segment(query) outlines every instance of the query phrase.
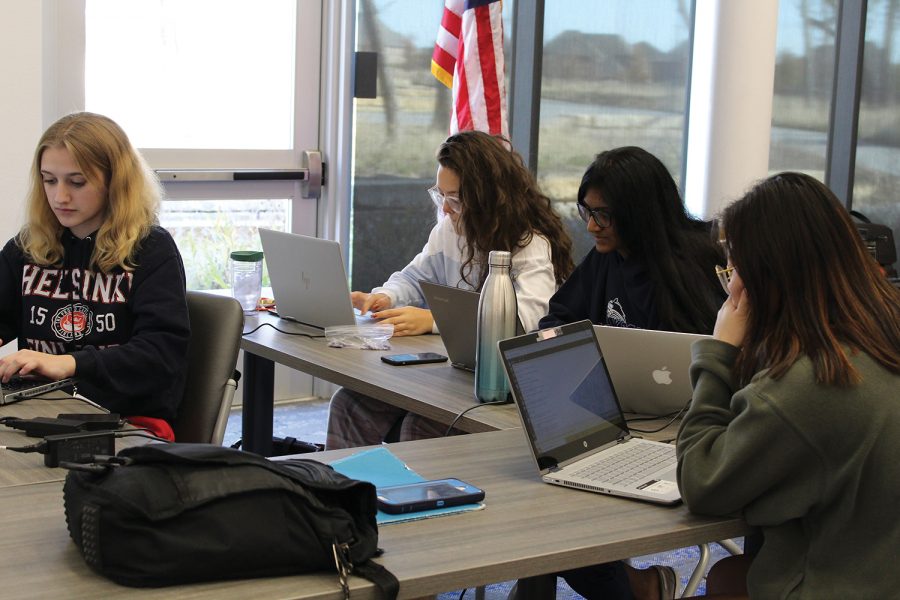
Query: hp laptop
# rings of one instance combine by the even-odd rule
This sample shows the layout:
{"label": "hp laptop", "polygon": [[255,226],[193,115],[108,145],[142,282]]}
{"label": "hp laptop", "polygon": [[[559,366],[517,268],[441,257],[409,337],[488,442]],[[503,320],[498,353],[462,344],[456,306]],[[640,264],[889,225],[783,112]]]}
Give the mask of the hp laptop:
{"label": "hp laptop", "polygon": [[4,405],[36,397],[58,389],[73,386],[76,382],[74,378],[66,378],[61,380],[53,381],[40,377],[33,377],[29,375],[24,377],[14,377],[8,382],[4,384],[0,384],[0,405]]}
{"label": "hp laptop", "polygon": [[499,347],[514,398],[543,481],[558,485],[663,504],[674,504],[680,500],[676,477],[675,446],[631,437],[591,323],[586,320],[501,341]]}
{"label": "hp laptop", "polygon": [[659,416],[673,414],[686,408],[692,396],[692,388],[689,377],[689,368],[691,361],[691,345],[694,341],[712,337],[707,335],[604,326],[595,326],[595,331],[617,392],[623,411]]}
{"label": "hp laptop", "polygon": [[312,237],[260,228],[259,233],[267,265],[278,315],[283,318],[321,329],[329,326],[352,325],[358,322],[375,322],[368,316],[357,321],[350,298],[350,292],[339,243]]}
{"label": "hp laptop", "polygon": [[[478,304],[481,295],[474,291],[423,281],[419,282],[429,308],[440,333],[451,364],[455,367],[469,371],[475,371],[476,361]],[[516,335],[521,335],[524,331],[521,321],[517,318]]]}

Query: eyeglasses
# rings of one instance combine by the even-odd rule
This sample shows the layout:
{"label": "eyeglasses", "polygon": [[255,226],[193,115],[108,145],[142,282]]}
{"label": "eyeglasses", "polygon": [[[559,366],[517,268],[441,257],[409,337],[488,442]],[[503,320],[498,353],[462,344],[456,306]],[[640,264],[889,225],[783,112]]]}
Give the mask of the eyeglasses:
{"label": "eyeglasses", "polygon": [[433,186],[427,190],[432,200],[438,209],[443,209],[445,202],[448,206],[450,211],[457,214],[461,213],[462,209],[462,205],[458,196],[449,195],[445,195],[439,190],[437,186]]}
{"label": "eyeglasses", "polygon": [[720,266],[715,267],[716,274],[722,286],[726,293],[730,293],[728,286],[734,274],[735,268],[731,266],[724,268]]}
{"label": "eyeglasses", "polygon": [[585,205],[579,202],[577,205],[579,214],[586,224],[592,218],[595,224],[601,229],[610,227],[612,223],[612,211],[607,208],[602,208],[592,209]]}

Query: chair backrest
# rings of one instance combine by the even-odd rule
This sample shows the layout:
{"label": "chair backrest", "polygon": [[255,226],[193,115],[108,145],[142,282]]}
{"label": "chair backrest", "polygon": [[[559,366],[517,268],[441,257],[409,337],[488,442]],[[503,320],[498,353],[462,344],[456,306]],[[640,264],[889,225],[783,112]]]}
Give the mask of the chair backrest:
{"label": "chair backrest", "polygon": [[239,303],[232,297],[192,291],[187,291],[187,299],[191,329],[191,336],[188,349],[186,385],[184,394],[173,429],[178,442],[221,444],[225,421],[230,408],[235,386],[235,371],[243,327],[243,312]]}

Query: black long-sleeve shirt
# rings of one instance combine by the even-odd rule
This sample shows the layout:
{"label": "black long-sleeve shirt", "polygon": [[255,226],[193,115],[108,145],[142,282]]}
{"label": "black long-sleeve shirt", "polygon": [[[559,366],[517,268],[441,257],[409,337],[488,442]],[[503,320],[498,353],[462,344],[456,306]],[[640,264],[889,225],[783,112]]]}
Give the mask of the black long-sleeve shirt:
{"label": "black long-sleeve shirt", "polygon": [[62,265],[40,266],[28,260],[13,238],[0,253],[0,337],[4,344],[18,338],[18,347],[53,354],[71,354],[75,360],[79,392],[113,412],[174,420],[184,390],[186,357],[190,330],[186,299],[184,266],[176,245],[168,232],[156,226],[140,243],[135,269],[128,273],[119,267],[106,274],[89,267],[95,236],[79,239],[66,230],[63,235],[65,254]]}
{"label": "black long-sleeve shirt", "polygon": [[601,253],[592,248],[582,261],[549,301],[549,313],[540,320],[540,327],[545,328],[587,319],[596,324],[647,329],[663,329],[657,314],[654,298],[654,287],[645,265],[638,261],[622,257],[618,252]]}

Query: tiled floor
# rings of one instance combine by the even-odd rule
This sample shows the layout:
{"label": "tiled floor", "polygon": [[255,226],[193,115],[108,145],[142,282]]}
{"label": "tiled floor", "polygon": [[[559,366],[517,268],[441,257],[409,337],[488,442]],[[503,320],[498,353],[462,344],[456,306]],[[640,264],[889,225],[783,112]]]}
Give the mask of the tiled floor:
{"label": "tiled floor", "polygon": [[[324,443],[328,408],[328,400],[306,401],[275,406],[273,429],[275,436],[280,437],[290,436],[307,442]],[[679,590],[684,588],[699,558],[699,552],[696,546],[659,554],[637,557],[630,561],[635,568],[645,568],[653,564],[665,564],[673,567],[678,574],[680,581]],[[240,410],[235,410],[230,416],[223,444],[230,445],[240,438],[241,420]],[[513,582],[502,582],[487,586],[485,596],[486,600],[505,600]],[[458,590],[438,595],[439,600],[452,600],[475,597],[474,590]],[[577,600],[582,597],[573,592],[560,578],[556,598]],[[727,555],[726,551],[716,544],[711,546],[712,556],[710,564]],[[706,585],[702,583],[697,593],[702,594]]]}

